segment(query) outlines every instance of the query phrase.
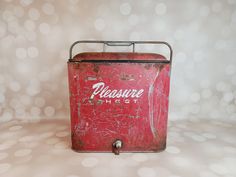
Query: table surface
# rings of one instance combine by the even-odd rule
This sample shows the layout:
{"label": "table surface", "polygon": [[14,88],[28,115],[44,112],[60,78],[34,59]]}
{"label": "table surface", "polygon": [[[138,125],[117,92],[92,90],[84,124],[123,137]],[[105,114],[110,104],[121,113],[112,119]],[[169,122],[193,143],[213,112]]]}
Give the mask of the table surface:
{"label": "table surface", "polygon": [[147,177],[222,177],[231,177],[236,176],[236,122],[231,122],[215,120],[201,120],[196,119],[176,121],[169,121],[168,130],[167,149],[159,153],[124,153],[117,156],[111,153],[77,153],[71,150],[70,131],[70,124],[69,120],[58,119],[54,120],[48,120],[33,122],[14,120],[0,124],[0,177],[85,177],[89,176],[94,177],[130,177],[134,176]]}

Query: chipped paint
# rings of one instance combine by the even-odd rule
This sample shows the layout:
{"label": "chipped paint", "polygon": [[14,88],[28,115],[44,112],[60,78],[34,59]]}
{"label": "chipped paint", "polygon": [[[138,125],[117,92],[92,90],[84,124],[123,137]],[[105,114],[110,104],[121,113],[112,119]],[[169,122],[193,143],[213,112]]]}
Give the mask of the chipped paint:
{"label": "chipped paint", "polygon": [[87,79],[89,81],[93,81],[97,80],[97,78],[93,76],[88,76]]}

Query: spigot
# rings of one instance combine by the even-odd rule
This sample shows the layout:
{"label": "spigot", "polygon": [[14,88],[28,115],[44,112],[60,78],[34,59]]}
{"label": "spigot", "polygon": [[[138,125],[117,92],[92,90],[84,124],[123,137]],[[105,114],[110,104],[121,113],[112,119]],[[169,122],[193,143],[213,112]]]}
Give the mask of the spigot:
{"label": "spigot", "polygon": [[121,140],[117,139],[117,141],[116,139],[112,145],[112,148],[113,152],[115,155],[119,155],[120,151],[121,147],[122,149],[122,144],[123,144]]}

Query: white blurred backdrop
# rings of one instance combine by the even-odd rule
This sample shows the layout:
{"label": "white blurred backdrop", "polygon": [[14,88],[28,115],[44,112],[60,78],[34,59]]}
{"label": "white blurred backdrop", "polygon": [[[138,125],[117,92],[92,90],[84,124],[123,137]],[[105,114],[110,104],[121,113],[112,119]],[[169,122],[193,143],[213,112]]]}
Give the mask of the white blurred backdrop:
{"label": "white blurred backdrop", "polygon": [[67,63],[70,45],[75,41],[84,39],[107,40],[163,40],[168,42],[173,46],[174,52],[171,80],[170,105],[170,114],[169,119],[215,119],[236,120],[236,0],[180,0],[176,1],[170,0],[67,0],[16,0],[0,0],[0,121],[2,122],[14,119],[32,120],[49,119],[69,119],[69,104],[67,74]]}

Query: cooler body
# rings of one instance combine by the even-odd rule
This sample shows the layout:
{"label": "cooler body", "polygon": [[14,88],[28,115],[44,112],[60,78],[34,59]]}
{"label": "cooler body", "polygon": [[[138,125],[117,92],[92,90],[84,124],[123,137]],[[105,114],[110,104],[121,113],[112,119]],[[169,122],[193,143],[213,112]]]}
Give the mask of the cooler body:
{"label": "cooler body", "polygon": [[81,53],[68,61],[68,70],[70,98],[71,124],[72,148],[77,151],[82,152],[129,152],[157,152],[165,149],[166,145],[168,110],[170,75],[170,61],[161,55],[157,54],[143,53],[115,53],[99,52],[97,53]]}

